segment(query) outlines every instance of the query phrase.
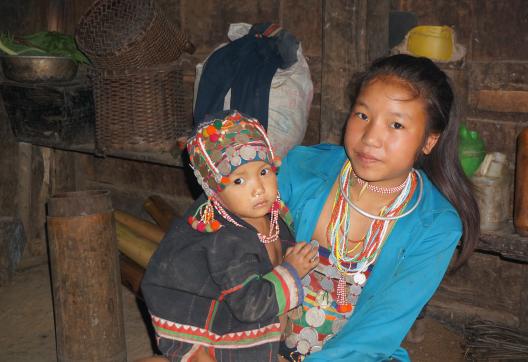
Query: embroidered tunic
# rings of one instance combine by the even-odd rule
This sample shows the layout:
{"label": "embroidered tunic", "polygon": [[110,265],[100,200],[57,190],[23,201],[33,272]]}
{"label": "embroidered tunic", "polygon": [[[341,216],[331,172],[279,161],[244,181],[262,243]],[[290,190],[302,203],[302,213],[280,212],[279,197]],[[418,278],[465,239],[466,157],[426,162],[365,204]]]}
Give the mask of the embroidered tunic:
{"label": "embroidered tunic", "polygon": [[[142,283],[142,292],[151,315],[154,328],[159,339],[158,343],[161,351],[172,360],[179,360],[196,344],[214,349],[217,358],[223,353],[229,353],[231,360],[275,361],[281,332],[278,316],[297,306],[304,299],[301,280],[293,267],[286,263],[273,267],[265,247],[259,240],[255,229],[230,212],[230,216],[245,227],[238,227],[226,221],[219,214],[214,217],[224,226],[216,232],[209,233],[196,231],[185,221],[186,217],[174,223],[150,261]],[[293,238],[287,226],[279,219],[281,240],[292,242]],[[206,200],[202,195],[189,210],[186,216],[191,215]],[[248,355],[252,348],[267,344],[273,344],[266,351]],[[176,342],[184,345],[174,346]]]}

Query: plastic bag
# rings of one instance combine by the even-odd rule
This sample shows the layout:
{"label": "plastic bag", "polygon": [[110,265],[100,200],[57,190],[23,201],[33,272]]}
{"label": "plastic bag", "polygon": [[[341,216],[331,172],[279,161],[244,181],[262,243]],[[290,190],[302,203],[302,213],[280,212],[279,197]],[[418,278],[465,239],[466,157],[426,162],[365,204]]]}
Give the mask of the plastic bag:
{"label": "plastic bag", "polygon": [[[287,69],[278,69],[272,80],[270,91],[268,126],[267,132],[275,152],[278,156],[283,157],[292,147],[301,143],[306,132],[310,107],[313,97],[313,85],[308,65],[302,51],[301,44],[297,51],[297,62]],[[231,41],[241,38],[248,33],[252,25],[244,23],[230,24],[228,36]],[[200,79],[205,62],[196,65],[196,75],[194,87],[194,99],[196,99]],[[224,99],[224,110],[230,109],[230,91]],[[221,43],[213,52],[225,45]]]}

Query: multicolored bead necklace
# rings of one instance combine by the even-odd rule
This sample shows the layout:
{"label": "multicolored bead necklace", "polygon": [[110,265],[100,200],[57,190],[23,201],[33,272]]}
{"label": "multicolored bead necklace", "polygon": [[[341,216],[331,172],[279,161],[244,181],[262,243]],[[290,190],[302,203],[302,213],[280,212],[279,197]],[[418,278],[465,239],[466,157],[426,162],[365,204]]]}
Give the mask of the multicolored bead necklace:
{"label": "multicolored bead necklace", "polygon": [[374,185],[371,184],[357,176],[353,170],[352,168],[352,173],[354,177],[360,186],[365,187],[370,191],[377,193],[384,194],[384,195],[391,194],[399,192],[401,192],[405,186],[407,179],[403,181],[400,185],[392,187],[382,187]]}
{"label": "multicolored bead necklace", "polygon": [[[280,198],[277,194],[277,198],[274,202],[271,209],[270,230],[269,235],[264,235],[258,232],[257,235],[260,241],[265,244],[272,243],[279,239],[279,231],[278,217],[280,206]],[[244,227],[234,220],[225,210],[217,200],[214,197],[212,200],[214,207],[224,219],[238,227]]]}
{"label": "multicolored bead necklace", "polygon": [[[350,220],[351,208],[342,193],[349,192],[351,177],[356,177],[349,160],[347,161],[341,170],[338,182],[343,186],[336,192],[331,217],[327,229],[327,240],[331,247],[330,261],[341,274],[337,288],[337,297],[338,311],[347,312],[352,306],[346,301],[346,275],[352,275],[355,282],[362,285],[366,280],[365,272],[371,264],[375,261],[381,250],[391,225],[390,220],[373,220],[365,236],[361,250],[351,256],[347,244],[350,227]],[[387,216],[394,216],[401,212],[412,196],[417,184],[415,174],[411,172],[404,183],[401,192],[388,206],[383,208],[380,215]]]}
{"label": "multicolored bead necklace", "polygon": [[[192,228],[201,232],[214,232],[220,229],[223,225],[220,224],[218,220],[214,219],[214,209],[227,221],[238,227],[244,227],[230,216],[220,203],[214,196],[210,196],[207,201],[197,209],[196,213],[188,218],[188,222]],[[277,197],[271,208],[270,229],[269,235],[257,234],[260,241],[265,244],[272,243],[278,240],[280,230],[278,222],[279,212],[283,210],[284,214],[289,215],[289,211],[281,201],[278,193]]]}

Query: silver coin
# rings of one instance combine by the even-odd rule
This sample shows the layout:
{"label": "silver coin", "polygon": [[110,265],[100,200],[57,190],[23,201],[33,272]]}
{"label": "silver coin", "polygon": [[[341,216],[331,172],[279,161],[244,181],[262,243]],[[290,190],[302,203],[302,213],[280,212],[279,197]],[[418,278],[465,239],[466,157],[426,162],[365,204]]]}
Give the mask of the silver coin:
{"label": "silver coin", "polygon": [[306,312],[305,319],[308,325],[309,325],[315,328],[319,327],[324,324],[325,320],[326,320],[326,316],[323,310],[317,307],[312,307]]}
{"label": "silver coin", "polygon": [[231,166],[228,160],[226,159],[224,159],[217,167],[220,173],[225,176],[229,175],[231,172]]}
{"label": "silver coin", "polygon": [[320,282],[322,289],[328,292],[332,292],[334,289],[334,285],[332,281],[333,280],[328,277],[323,277],[321,281]]}
{"label": "silver coin", "polygon": [[229,158],[233,157],[235,155],[236,151],[236,149],[234,147],[230,146],[228,146],[225,150],[224,152],[227,156]]}
{"label": "silver coin", "polygon": [[323,341],[323,345],[328,342],[328,341],[334,337],[334,334],[330,334],[326,336]]}
{"label": "silver coin", "polygon": [[318,345],[314,345],[316,346],[312,346],[310,350],[310,353],[313,353],[318,352],[322,350],[322,346]]}
{"label": "silver coin", "polygon": [[310,351],[311,346],[309,342],[303,339],[300,339],[297,344],[297,350],[300,354],[305,355]]}
{"label": "silver coin", "polygon": [[234,166],[236,167],[240,165],[242,161],[242,158],[241,160],[240,156],[236,155],[234,156],[230,159],[230,163]]}
{"label": "silver coin", "polygon": [[341,276],[341,274],[338,269],[334,266],[329,266],[328,274],[327,275],[332,278],[339,279]]}
{"label": "silver coin", "polygon": [[316,329],[312,327],[304,327],[299,333],[299,340],[303,339],[309,342],[310,346],[316,344],[318,340],[318,333]]}
{"label": "silver coin", "polygon": [[255,159],[256,155],[256,152],[254,148],[250,146],[244,146],[240,149],[239,153],[241,158],[248,161]]}
{"label": "silver coin", "polygon": [[335,334],[337,334],[343,327],[346,324],[347,320],[346,319],[338,318],[339,319],[335,319],[332,323],[332,332]]}
{"label": "silver coin", "polygon": [[285,343],[287,347],[291,349],[296,347],[297,343],[299,339],[298,335],[292,333],[285,339]]}
{"label": "silver coin", "polygon": [[258,153],[259,159],[262,160],[266,160],[267,158],[267,153],[265,151],[259,150]]}
{"label": "silver coin", "polygon": [[357,301],[359,297],[360,296],[350,293],[349,293],[347,298],[348,302],[352,304],[352,305],[356,305]]}
{"label": "silver coin", "polygon": [[354,284],[349,287],[349,293],[355,295],[359,295],[361,293],[362,289],[362,287],[360,285]]}
{"label": "silver coin", "polygon": [[354,275],[354,282],[360,285],[363,285],[366,281],[367,279],[365,274],[360,272]]}

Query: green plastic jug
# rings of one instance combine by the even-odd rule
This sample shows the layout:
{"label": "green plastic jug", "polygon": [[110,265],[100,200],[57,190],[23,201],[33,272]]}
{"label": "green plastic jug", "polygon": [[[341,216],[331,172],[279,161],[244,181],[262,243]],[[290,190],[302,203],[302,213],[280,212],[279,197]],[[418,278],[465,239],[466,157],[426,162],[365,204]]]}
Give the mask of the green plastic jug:
{"label": "green plastic jug", "polygon": [[485,156],[485,147],[484,142],[477,132],[468,130],[466,126],[462,123],[459,129],[459,146],[458,150],[460,162],[465,173],[468,177],[472,176],[481,164]]}

